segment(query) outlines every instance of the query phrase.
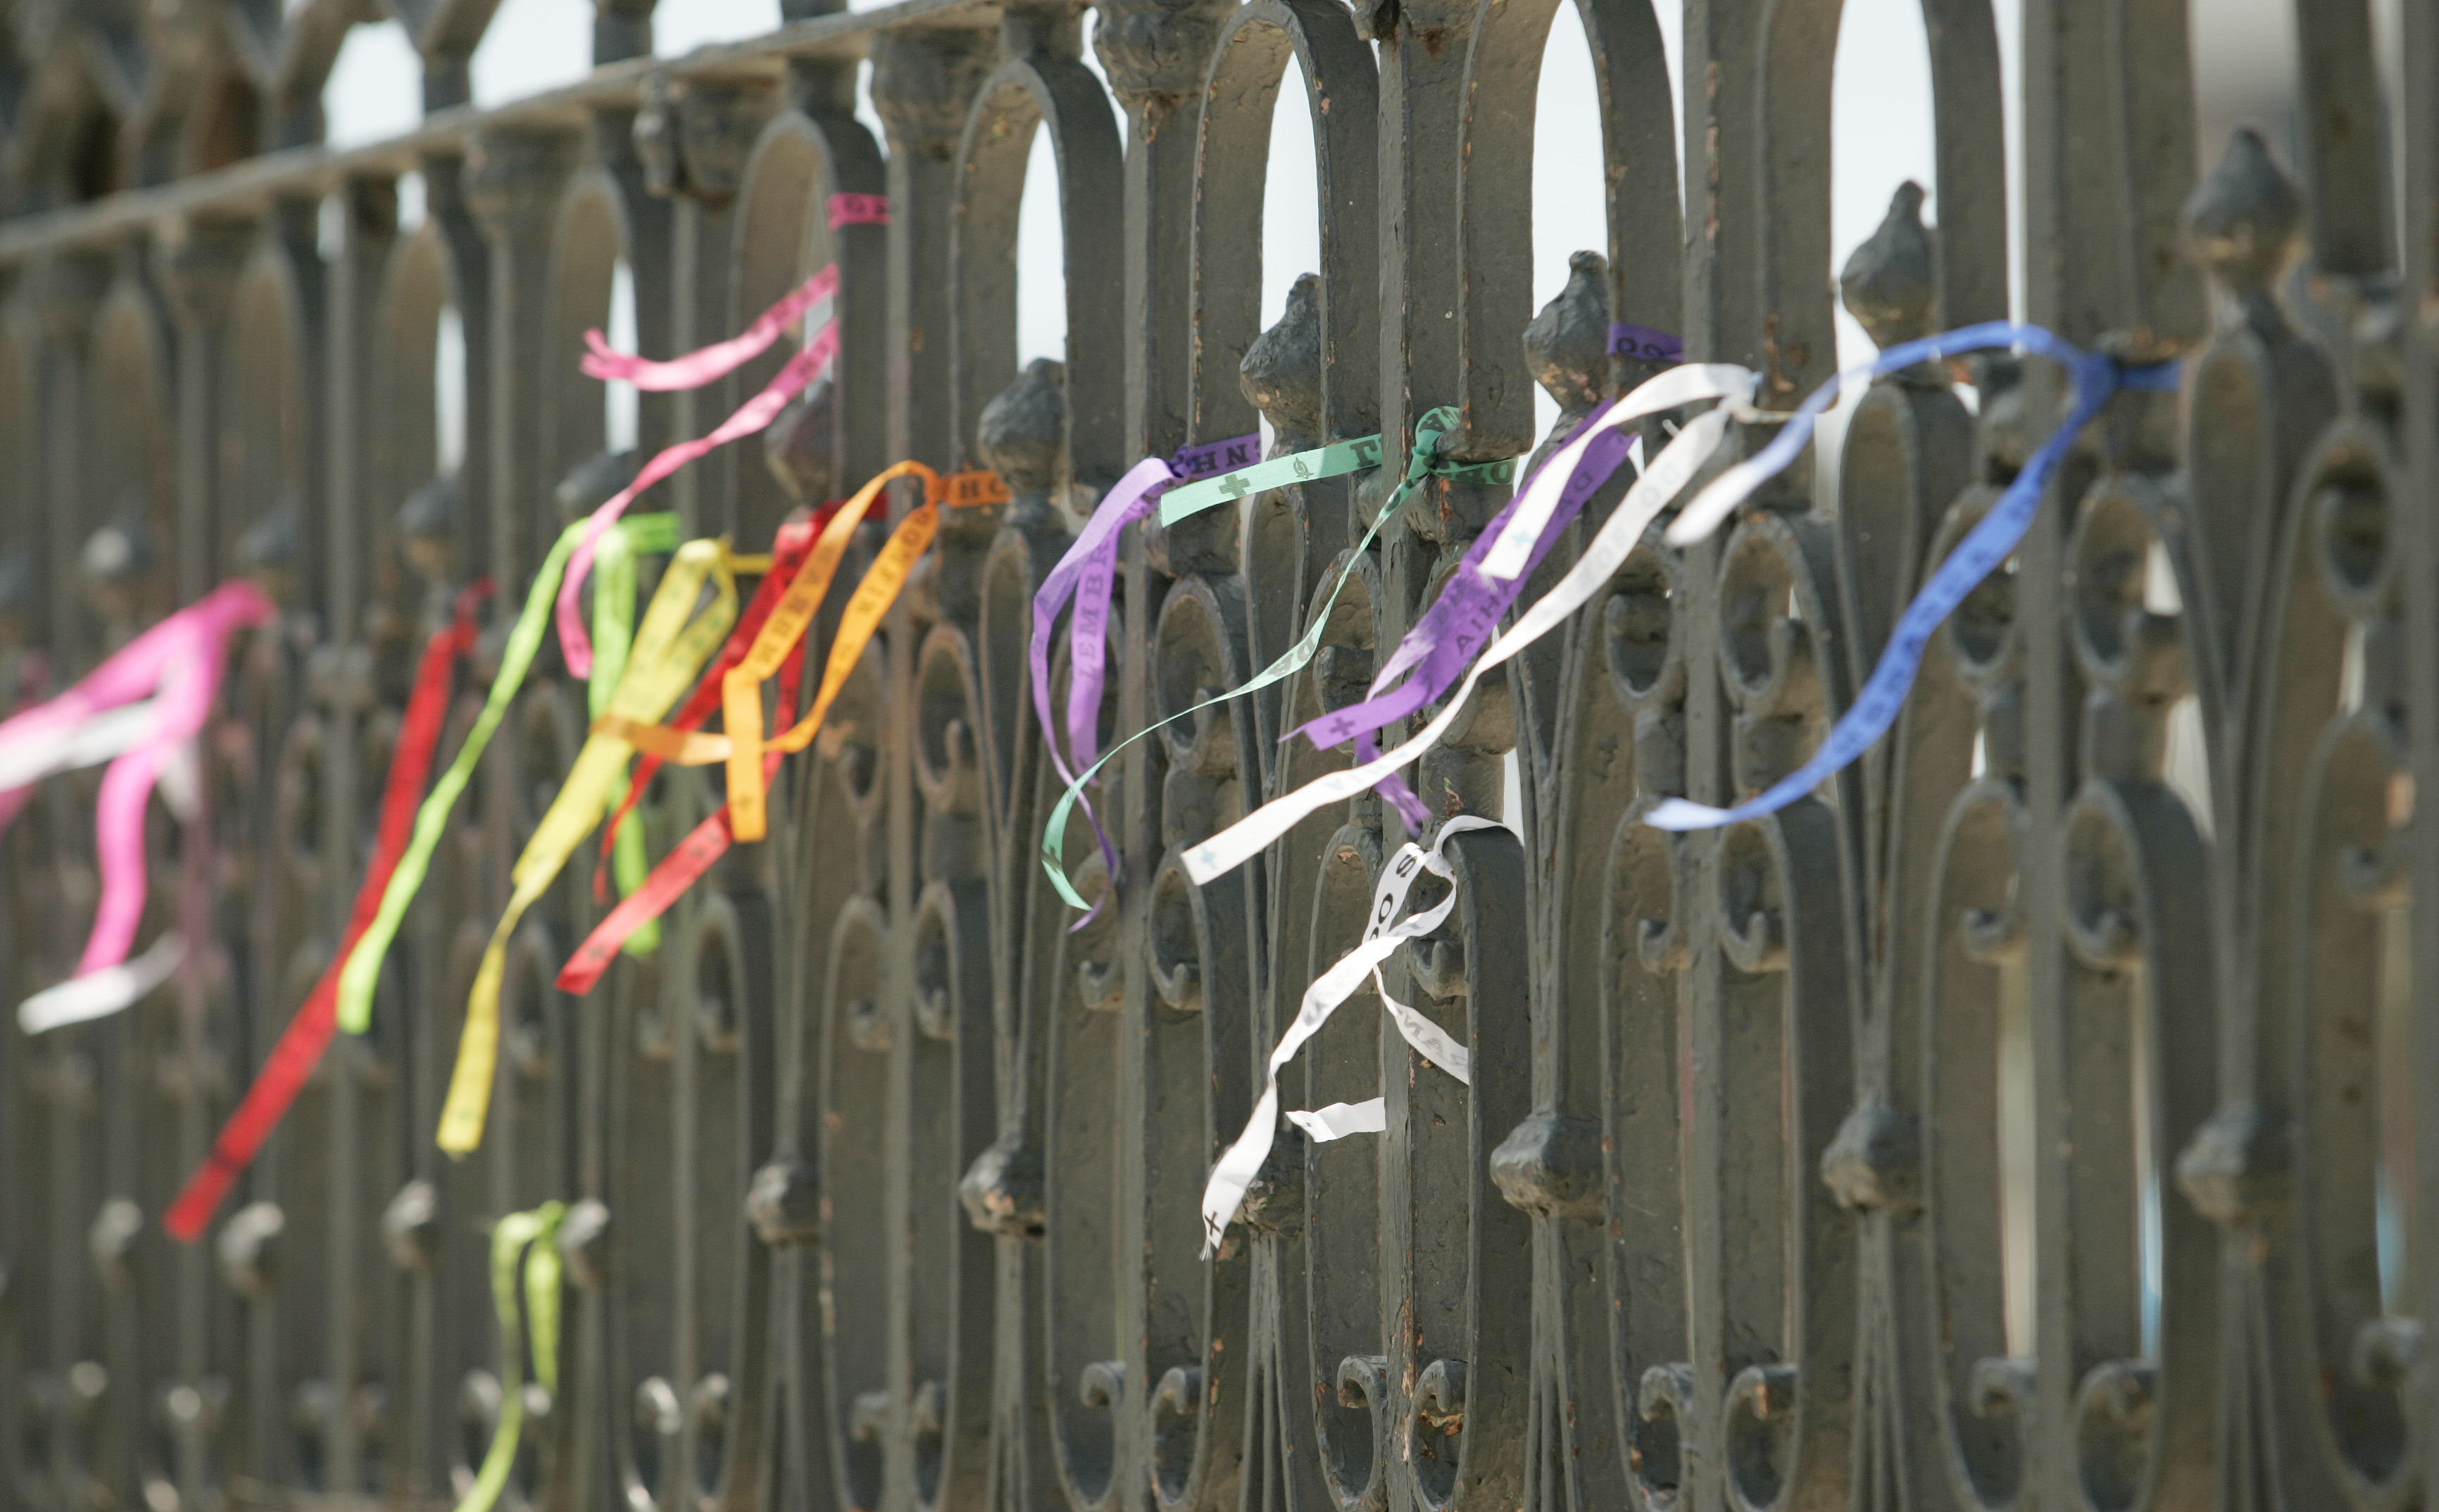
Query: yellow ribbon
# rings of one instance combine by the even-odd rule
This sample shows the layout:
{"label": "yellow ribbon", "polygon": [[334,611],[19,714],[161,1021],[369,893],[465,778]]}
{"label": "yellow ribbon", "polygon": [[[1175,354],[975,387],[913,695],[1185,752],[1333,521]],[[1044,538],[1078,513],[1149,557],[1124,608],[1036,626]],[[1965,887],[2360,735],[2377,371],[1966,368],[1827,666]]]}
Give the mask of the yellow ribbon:
{"label": "yellow ribbon", "polygon": [[[511,870],[512,896],[486,948],[470,994],[459,1051],[440,1121],[436,1142],[452,1155],[467,1154],[480,1146],[496,1066],[499,1033],[499,1001],[508,941],[525,912],[547,891],[575,851],[622,794],[632,747],[617,735],[595,733],[588,738],[566,778]],[[678,549],[650,601],[622,676],[610,699],[610,712],[632,720],[656,720],[682,697],[724,639],[738,611],[735,572],[758,560],[732,556],[725,542],[695,541]],[[715,597],[698,614],[694,609],[707,577],[714,582]]]}
{"label": "yellow ribbon", "polygon": [[[941,476],[921,463],[905,461],[884,470],[840,507],[743,658],[722,682],[723,734],[686,732],[610,713],[594,722],[596,736],[618,736],[638,749],[683,766],[726,763],[728,816],[734,839],[758,842],[767,832],[765,757],[771,752],[794,753],[810,744],[873,634],[937,530],[940,507],[984,507],[1004,503],[1009,496],[1003,483],[987,471]],[[819,609],[857,525],[889,481],[914,475],[924,479],[927,499],[899,524],[860,583],[843,614],[812,707],[807,716],[774,738],[765,739],[762,685],[774,675]]]}

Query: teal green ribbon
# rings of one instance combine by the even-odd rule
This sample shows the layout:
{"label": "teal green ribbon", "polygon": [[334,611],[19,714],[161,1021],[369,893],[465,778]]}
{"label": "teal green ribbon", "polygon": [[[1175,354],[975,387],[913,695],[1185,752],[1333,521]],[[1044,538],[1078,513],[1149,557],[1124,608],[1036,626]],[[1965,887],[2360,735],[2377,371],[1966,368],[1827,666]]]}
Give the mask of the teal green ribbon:
{"label": "teal green ribbon", "polygon": [[[1160,520],[1164,527],[1202,511],[1262,491],[1324,479],[1380,466],[1382,454],[1382,437],[1376,435],[1268,459],[1249,467],[1173,488],[1161,496]],[[1516,458],[1506,458],[1489,463],[1431,468],[1443,475],[1477,477],[1492,483],[1513,482]],[[1454,410],[1434,410],[1433,415],[1447,414],[1451,420],[1433,435],[1454,428]],[[1429,416],[1417,427],[1418,443]],[[1412,488],[1414,479],[1410,476],[1400,489]]]}
{"label": "teal green ribbon", "polygon": [[[552,602],[570,556],[589,523],[580,520],[561,532],[529,587],[525,603],[509,634],[486,703],[465,743],[418,810],[411,841],[384,892],[376,917],[358,941],[341,973],[336,1012],[340,1026],[352,1035],[365,1032],[382,963],[408,908],[423,881],[453,809],[527,673],[550,624]],[[638,552],[674,552],[679,539],[679,518],[671,512],[624,518],[614,527]],[[596,592],[596,625],[609,599],[622,647],[631,640],[635,599],[632,588],[623,597]]]}
{"label": "teal green ribbon", "polygon": [[[1314,658],[1336,601],[1359,560],[1415,487],[1432,474],[1482,476],[1497,482],[1513,478],[1514,458],[1486,464],[1446,465],[1435,454],[1440,436],[1456,426],[1459,417],[1452,407],[1437,407],[1419,418],[1407,472],[1381,505],[1302,638],[1273,663],[1239,686],[1168,716],[1119,742],[1069,783],[1048,817],[1041,842],[1042,863],[1056,892],[1073,908],[1092,907],[1076,890],[1063,864],[1068,820],[1085,788],[1107,764],[1128,747],[1177,720],[1286,680]],[[1283,457],[1173,490],[1163,497],[1163,524],[1257,489],[1330,474],[1326,471],[1271,473],[1281,481],[1258,481],[1267,471],[1301,460],[1315,470],[1331,465],[1339,473],[1379,464],[1378,436]],[[1207,488],[1209,497],[1171,515],[1171,501]],[[1233,479],[1254,479],[1233,492],[1228,489]],[[1371,461],[1361,461],[1368,447]]]}

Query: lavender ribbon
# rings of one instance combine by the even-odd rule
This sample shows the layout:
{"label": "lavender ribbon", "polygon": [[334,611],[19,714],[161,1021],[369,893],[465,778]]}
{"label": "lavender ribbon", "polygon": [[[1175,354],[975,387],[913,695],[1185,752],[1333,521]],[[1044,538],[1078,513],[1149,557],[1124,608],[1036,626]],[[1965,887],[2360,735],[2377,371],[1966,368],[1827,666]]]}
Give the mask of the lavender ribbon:
{"label": "lavender ribbon", "polygon": [[[1107,643],[1119,543],[1123,528],[1148,516],[1171,484],[1240,468],[1255,458],[1261,442],[1257,433],[1184,448],[1170,459],[1148,458],[1130,471],[1103,499],[1085,526],[1043,580],[1035,596],[1028,656],[1034,703],[1054,768],[1068,787],[1076,784],[1075,771],[1091,769],[1097,757],[1097,724],[1106,676]],[[1069,686],[1066,709],[1067,756],[1061,756],[1049,699],[1049,638],[1059,611],[1071,602]],[[1109,880],[1113,885],[1118,869],[1114,847],[1088,799],[1083,806],[1102,852]],[[1098,912],[1098,903],[1070,929],[1090,921]]]}

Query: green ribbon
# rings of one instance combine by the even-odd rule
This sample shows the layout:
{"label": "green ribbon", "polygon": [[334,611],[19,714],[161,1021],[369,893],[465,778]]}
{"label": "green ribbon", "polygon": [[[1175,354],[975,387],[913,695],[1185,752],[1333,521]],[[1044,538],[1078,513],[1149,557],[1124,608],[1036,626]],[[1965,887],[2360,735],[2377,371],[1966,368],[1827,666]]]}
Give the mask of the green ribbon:
{"label": "green ribbon", "polygon": [[546,1390],[557,1393],[561,1262],[554,1238],[567,1209],[556,1200],[502,1218],[492,1233],[490,1276],[502,1341],[500,1410],[493,1438],[473,1484],[456,1506],[455,1512],[490,1512],[506,1485],[517,1453],[523,1424],[524,1330],[520,1318],[518,1258],[523,1253],[524,1314],[530,1319],[535,1376]]}
{"label": "green ribbon", "polygon": [[[1359,559],[1417,485],[1430,475],[1478,475],[1504,482],[1513,478],[1514,458],[1485,464],[1445,465],[1434,455],[1439,436],[1457,426],[1458,411],[1445,406],[1433,409],[1419,418],[1407,472],[1379,509],[1302,638],[1272,664],[1239,686],[1166,717],[1115,744],[1066,787],[1048,818],[1041,843],[1042,863],[1056,892],[1073,908],[1092,907],[1076,890],[1064,868],[1064,851],[1068,819],[1082,792],[1100,770],[1129,746],[1181,719],[1271,685],[1295,674],[1314,658],[1333,607]],[[1200,503],[1191,499],[1179,515],[1189,514],[1257,488],[1273,488],[1309,476],[1328,476],[1328,471],[1270,473],[1276,481],[1257,481],[1271,470],[1300,461],[1314,469],[1361,454],[1369,446],[1372,460],[1334,467],[1338,473],[1379,464],[1378,436],[1294,454],[1192,485],[1163,496],[1163,524],[1174,519],[1168,507],[1180,495],[1209,488],[1215,491]],[[1255,479],[1233,493],[1226,489],[1233,479]]]}
{"label": "green ribbon", "polygon": [[[1212,507],[1258,492],[1379,467],[1382,458],[1381,437],[1377,435],[1272,458],[1248,467],[1173,488],[1161,497],[1160,522],[1165,526]],[[1514,457],[1483,464],[1432,468],[1448,476],[1477,476],[1497,484],[1514,481]],[[1451,417],[1434,435],[1453,427],[1454,411],[1433,411]]]}
{"label": "green ribbon", "polygon": [[[561,532],[533,580],[524,607],[509,634],[487,701],[465,743],[418,810],[411,842],[384,891],[377,916],[359,940],[341,972],[336,1014],[339,1025],[351,1035],[366,1032],[381,965],[408,908],[426,877],[432,856],[445,831],[448,817],[522,684],[549,627],[553,601],[567,561],[588,525],[580,520]],[[672,552],[678,543],[679,521],[673,512],[624,518],[614,528],[638,552]],[[635,595],[596,594],[596,636],[605,598],[609,599],[622,648],[631,641]]]}
{"label": "green ribbon", "polygon": [[[646,550],[665,553],[675,548],[674,515],[668,543],[646,543],[640,549],[633,536],[622,531],[606,532],[596,551],[592,634],[596,656],[588,682],[588,717],[596,720],[605,711],[631,655],[638,578],[638,557]],[[631,810],[619,826],[612,854],[613,874],[621,898],[644,884],[650,873],[639,817]],[[624,943],[624,952],[636,958],[648,957],[657,950],[661,938],[657,920],[648,918]]]}

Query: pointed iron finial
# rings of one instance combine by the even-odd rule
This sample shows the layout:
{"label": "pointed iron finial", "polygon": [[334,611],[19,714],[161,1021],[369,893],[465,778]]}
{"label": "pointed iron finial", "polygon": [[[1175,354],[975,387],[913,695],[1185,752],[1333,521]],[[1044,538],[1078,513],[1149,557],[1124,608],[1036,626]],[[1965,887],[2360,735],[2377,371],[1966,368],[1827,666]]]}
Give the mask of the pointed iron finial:
{"label": "pointed iron finial", "polygon": [[816,505],[831,495],[833,479],[833,445],[837,397],[835,382],[827,375],[799,393],[784,408],[764,436],[765,463],[792,499],[799,504]]}
{"label": "pointed iron finial", "polygon": [[1279,320],[1252,343],[1239,365],[1239,381],[1242,393],[1265,416],[1280,437],[1317,438],[1322,426],[1321,349],[1317,275],[1304,274],[1293,284]]}
{"label": "pointed iron finial", "polygon": [[1931,334],[1936,316],[1932,234],[1919,219],[1926,191],[1916,183],[1908,181],[1899,186],[1879,228],[1850,256],[1841,275],[1840,289],[1843,304],[1881,349]]}
{"label": "pointed iron finial", "polygon": [[1569,278],[1563,288],[1543,306],[1522,333],[1522,347],[1530,372],[1561,408],[1563,424],[1590,411],[1599,400],[1606,376],[1610,312],[1607,294],[1609,268],[1604,255],[1588,249],[1571,255]]}
{"label": "pointed iron finial", "polygon": [[984,463],[994,470],[1014,495],[1048,493],[1057,485],[1066,426],[1063,365],[1046,358],[1031,361],[1014,382],[985,407],[977,425],[977,449]]}
{"label": "pointed iron finial", "polygon": [[2237,127],[2216,169],[2196,187],[2182,210],[2183,234],[2190,256],[2230,290],[2241,293],[2267,288],[2284,272],[2301,222],[2302,203],[2291,181],[2255,128]]}

